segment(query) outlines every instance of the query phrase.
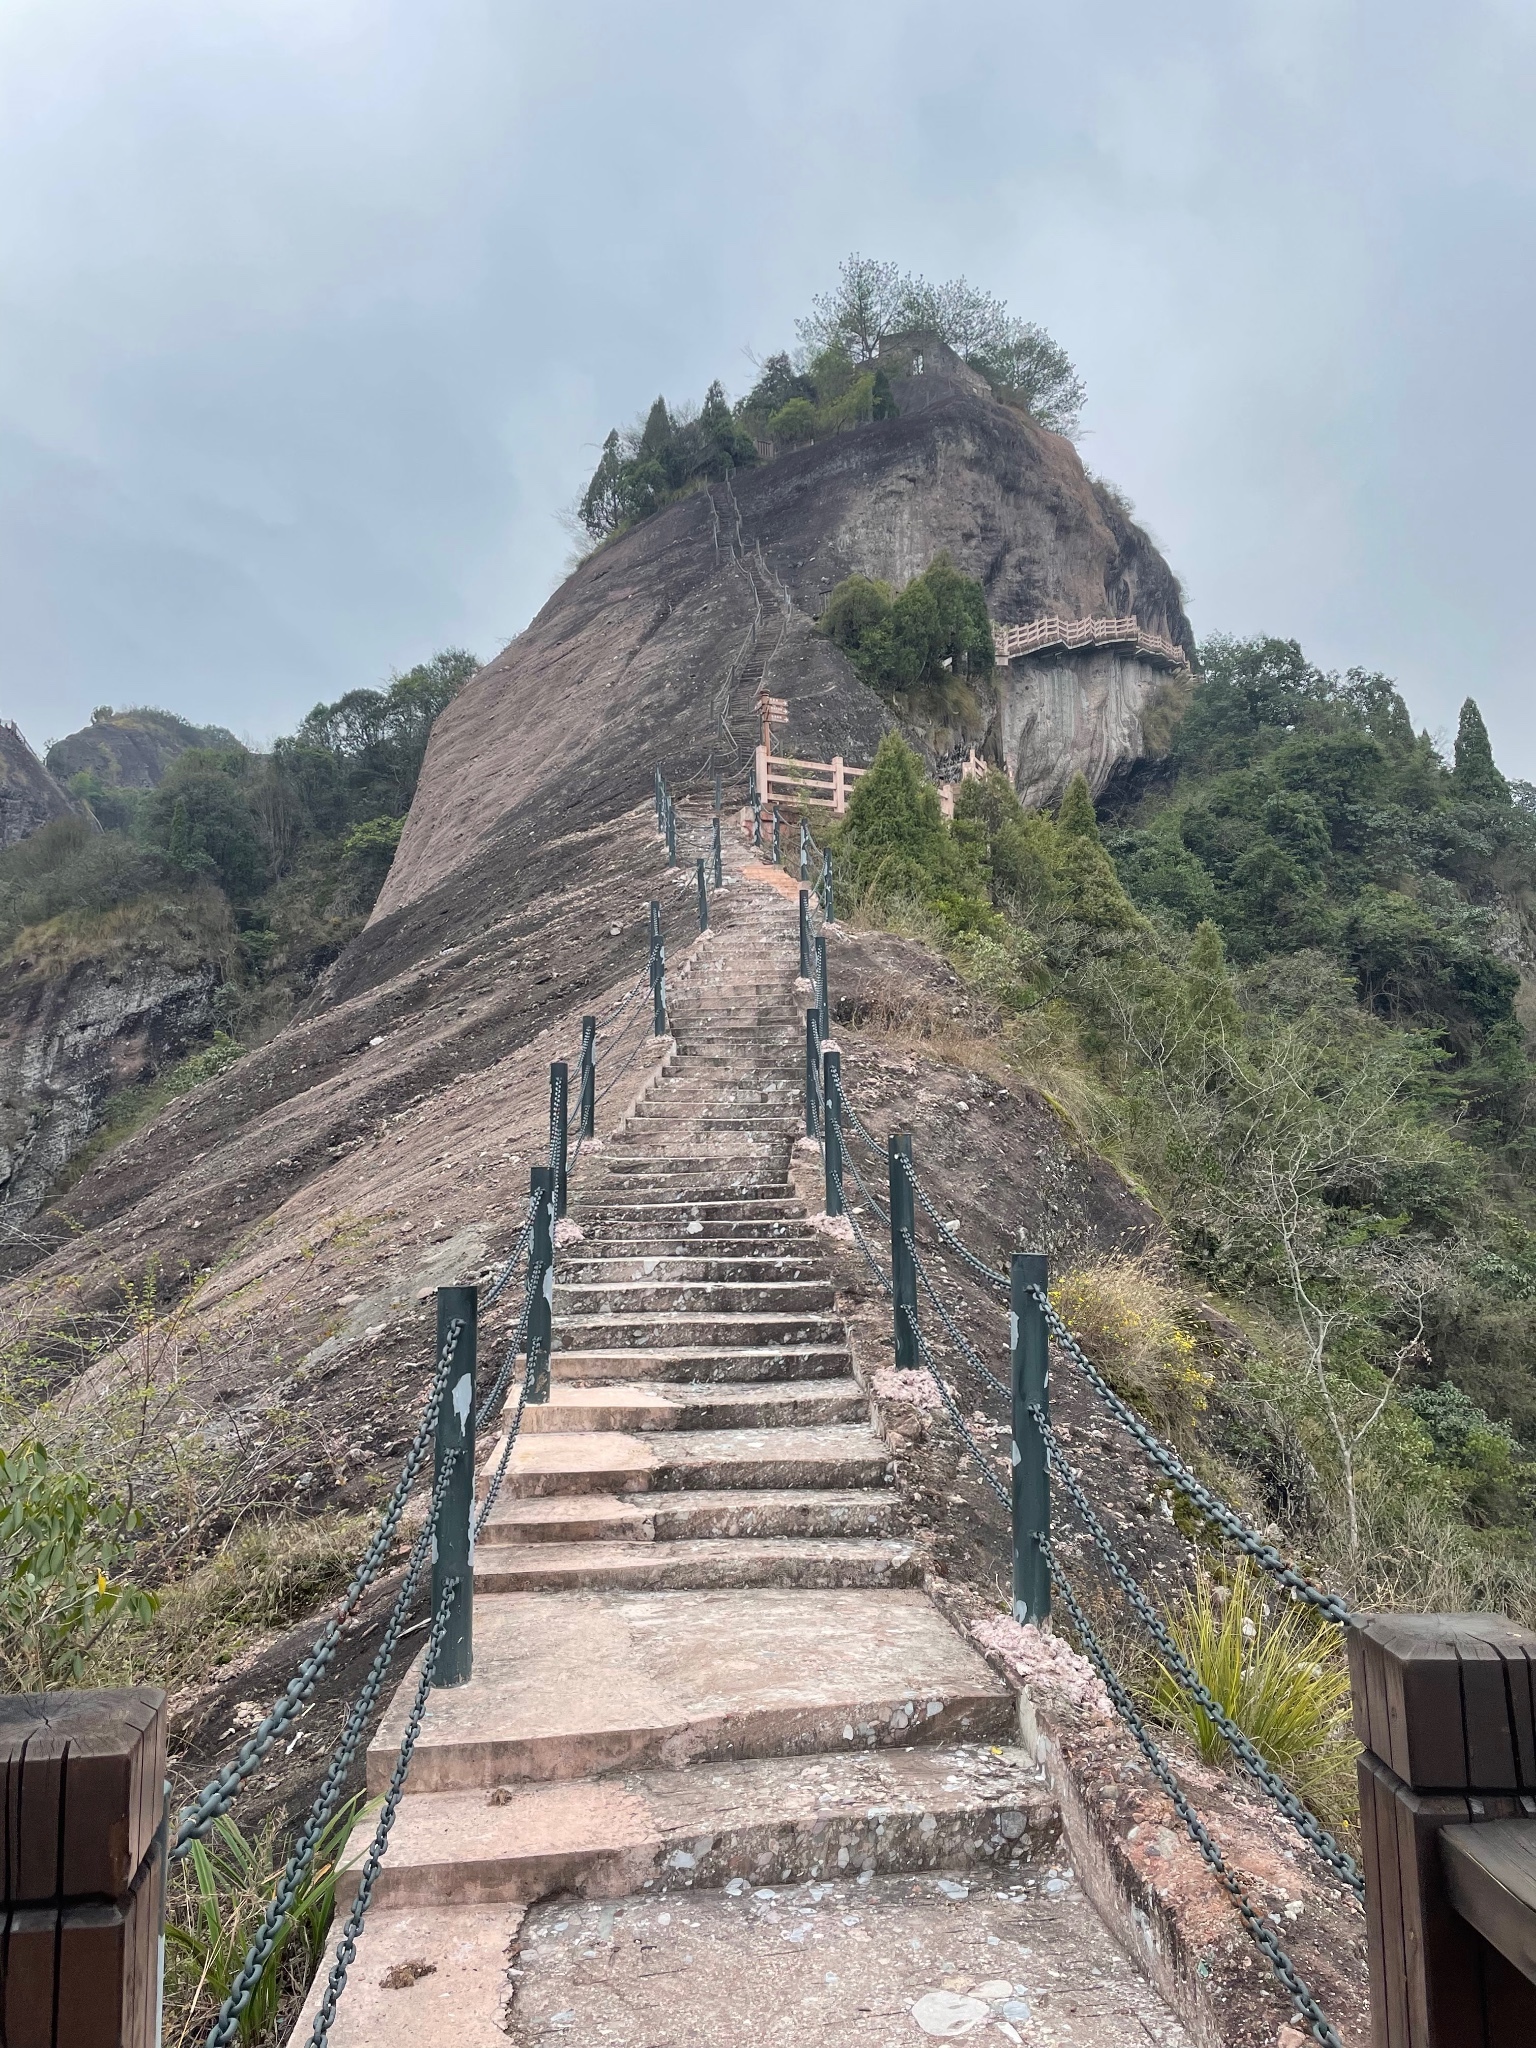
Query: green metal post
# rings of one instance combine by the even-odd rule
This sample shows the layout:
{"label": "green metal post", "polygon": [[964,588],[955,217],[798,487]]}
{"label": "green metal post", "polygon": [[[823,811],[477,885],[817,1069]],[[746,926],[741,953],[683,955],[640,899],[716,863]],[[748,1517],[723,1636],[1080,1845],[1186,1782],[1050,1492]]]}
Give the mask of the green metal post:
{"label": "green metal post", "polygon": [[720,818],[722,806],[722,786],[720,773],[716,770],[714,777],[713,815],[717,822]]}
{"label": "green metal post", "polygon": [[1049,1348],[1046,1316],[1034,1289],[1043,1294],[1048,1290],[1049,1262],[1043,1255],[1013,1254],[1010,1265],[1012,1402],[1012,1577],[1014,1618],[1021,1622],[1044,1622],[1050,1614],[1050,1577],[1038,1540],[1050,1534],[1049,1476],[1044,1437],[1032,1409],[1048,1417]]}
{"label": "green metal post", "polygon": [[753,823],[752,830],[752,845],[755,850],[762,851],[762,807],[761,798],[754,785],[752,800]]}
{"label": "green metal post", "polygon": [[808,882],[809,843],[809,829],[803,818],[800,823],[799,868],[799,880],[803,885]]}
{"label": "green metal post", "polygon": [[438,1411],[434,1451],[434,1489],[449,1458],[455,1463],[445,1491],[433,1547],[432,1609],[437,1614],[449,1586],[457,1581],[458,1591],[435,1669],[433,1687],[452,1687],[467,1684],[472,1674],[472,1522],[474,1507],[474,1422],[477,1333],[477,1289],[471,1286],[437,1288],[437,1354],[440,1358],[454,1322],[461,1326],[444,1396]]}
{"label": "green metal post", "polygon": [[650,982],[653,995],[654,1035],[660,1037],[667,1034],[664,972],[664,948],[661,932],[659,901],[653,900],[650,905]]}
{"label": "green metal post", "polygon": [[912,1151],[911,1133],[891,1133],[888,1142],[889,1204],[891,1235],[895,1361],[898,1368],[913,1369],[920,1363],[915,1331],[907,1310],[915,1315],[917,1307],[917,1285],[915,1263],[907,1241],[914,1236],[914,1196],[910,1170]]}
{"label": "green metal post", "polygon": [[830,1037],[830,1026],[826,942],[824,934],[817,934],[815,941],[815,975],[821,1031],[824,1039]]}
{"label": "green metal post", "polygon": [[723,885],[723,858],[721,820],[717,812],[713,820],[712,833],[713,885],[717,891]]}
{"label": "green metal post", "polygon": [[832,865],[830,851],[824,851],[822,870],[822,904],[824,920],[828,923],[834,922]]}
{"label": "green metal post", "polygon": [[595,1016],[583,1016],[579,1079],[579,1137],[591,1138],[595,1133],[595,1036],[597,1025]]}
{"label": "green metal post", "polygon": [[799,889],[798,897],[799,975],[803,980],[811,979],[811,938],[809,916],[809,899],[807,889],[803,886]]}
{"label": "green metal post", "polygon": [[822,1053],[824,1102],[825,1211],[829,1217],[843,1215],[841,1124],[840,1119],[840,1054],[833,1048]]}
{"label": "green metal post", "polygon": [[676,826],[675,807],[668,796],[664,817],[664,825],[667,853],[667,863],[668,867],[676,865]]}
{"label": "green metal post", "polygon": [[553,1062],[550,1067],[550,1105],[555,1205],[555,1218],[566,1215],[569,1111],[568,1098],[568,1067],[566,1061]]}
{"label": "green metal post", "polygon": [[778,808],[775,804],[772,809],[772,860],[775,865],[782,865],[781,846],[781,820]]}
{"label": "green metal post", "polygon": [[533,1283],[526,1348],[529,1373],[528,1402],[542,1405],[549,1401],[554,1252],[553,1237],[553,1175],[548,1167],[535,1167],[530,1171],[530,1192],[545,1197],[536,1205],[529,1257]]}
{"label": "green metal post", "polygon": [[698,919],[700,933],[709,928],[709,913],[706,880],[705,861],[703,857],[698,857],[696,864],[697,891],[698,901]]}
{"label": "green metal post", "polygon": [[664,784],[661,770],[658,765],[654,771],[654,796],[656,811],[658,832],[664,832],[663,816],[664,812]]}
{"label": "green metal post", "polygon": [[821,1045],[819,1012],[814,1008],[806,1010],[805,1051],[806,1086],[805,1136],[815,1138],[819,1135],[820,1121],[818,1114],[818,1087],[821,1069]]}

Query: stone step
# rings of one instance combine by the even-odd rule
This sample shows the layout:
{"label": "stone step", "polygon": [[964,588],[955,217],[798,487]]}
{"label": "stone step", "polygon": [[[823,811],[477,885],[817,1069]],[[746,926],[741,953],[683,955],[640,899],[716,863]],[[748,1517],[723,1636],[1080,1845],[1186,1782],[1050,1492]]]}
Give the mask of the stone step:
{"label": "stone step", "polygon": [[824,1278],[803,1280],[677,1281],[658,1278],[610,1282],[568,1280],[557,1271],[554,1299],[557,1320],[582,1320],[598,1316],[677,1315],[797,1314],[804,1312],[830,1312],[835,1292],[830,1280]]}
{"label": "stone step", "polygon": [[[719,1888],[739,1877],[755,1885],[791,1883],[865,1872],[1007,1872],[1046,1855],[1060,1835],[1056,1802],[1028,1757],[1017,1749],[966,1743],[938,1751],[921,1748],[723,1762],[711,1768],[624,1772],[604,1779],[497,1789],[494,1804],[485,1789],[423,1793],[403,1800],[373,1897],[380,1910],[409,1904],[525,1902],[557,1892],[608,1898],[636,1892]],[[359,1821],[336,1889],[344,1911],[355,1893],[375,1819]]]}
{"label": "stone step", "polygon": [[888,1489],[862,1487],[841,1489],[700,1489],[668,1494],[553,1494],[521,1498],[501,1495],[478,1540],[477,1551],[541,1543],[571,1544],[608,1541],[656,1543],[727,1538],[828,1538],[887,1537],[897,1532],[899,1502]]}
{"label": "stone step", "polygon": [[709,1281],[786,1281],[826,1279],[826,1260],[810,1251],[799,1255],[766,1249],[761,1252],[707,1255],[693,1252],[645,1253],[634,1255],[564,1255],[558,1263],[561,1281],[590,1284],[635,1281],[666,1283]]}
{"label": "stone step", "polygon": [[634,1346],[650,1349],[678,1346],[742,1346],[755,1349],[777,1345],[823,1345],[843,1341],[845,1333],[840,1319],[813,1310],[772,1312],[647,1314],[642,1311],[622,1316],[556,1317],[554,1329],[554,1350]]}
{"label": "stone step", "polygon": [[869,1422],[869,1400],[854,1378],[701,1384],[657,1379],[638,1384],[615,1381],[590,1385],[563,1378],[552,1386],[550,1402],[525,1407],[521,1426],[523,1435],[587,1431],[621,1432],[779,1427]]}
{"label": "stone step", "polygon": [[476,1597],[524,1590],[621,1589],[636,1591],[718,1588],[868,1588],[921,1585],[922,1564],[912,1545],[889,1539],[832,1539],[820,1536],[813,1539],[739,1538],[668,1541],[664,1543],[605,1541],[477,1548],[474,1575]]}
{"label": "stone step", "polygon": [[802,1215],[767,1218],[755,1216],[684,1220],[674,1233],[660,1231],[656,1227],[627,1213],[619,1216],[595,1210],[582,1215],[589,1243],[628,1248],[646,1243],[680,1249],[696,1246],[725,1247],[809,1245],[820,1241],[812,1225]]}
{"label": "stone step", "polygon": [[607,1196],[587,1202],[573,1186],[571,1204],[585,1227],[589,1217],[600,1223],[608,1221],[633,1221],[653,1229],[659,1225],[669,1228],[695,1220],[702,1223],[739,1221],[756,1226],[775,1218],[804,1222],[805,1206],[796,1198],[777,1195],[759,1197],[715,1194],[703,1197],[681,1196],[673,1201],[623,1201]]}
{"label": "stone step", "polygon": [[[1002,1742],[1015,1724],[1014,1696],[917,1590],[751,1589],[636,1593],[591,1591],[481,1596],[474,1603],[474,1673],[466,1684],[431,1690],[411,1768],[412,1794],[578,1778],[597,1771],[955,1741]],[[384,1715],[368,1750],[367,1785],[370,1796],[383,1790],[393,1769],[419,1678],[417,1658]]]}
{"label": "stone step", "polygon": [[554,1351],[550,1360],[554,1383],[595,1385],[653,1379],[682,1383],[757,1382],[846,1376],[850,1367],[850,1352],[845,1342],[824,1345],[747,1347],[675,1346],[652,1350],[630,1348]]}
{"label": "stone step", "polygon": [[626,1493],[740,1487],[764,1489],[883,1486],[891,1470],[889,1449],[866,1425],[828,1424],[657,1432],[653,1435],[595,1431],[533,1432],[517,1441],[502,1487],[508,1498],[567,1492]]}

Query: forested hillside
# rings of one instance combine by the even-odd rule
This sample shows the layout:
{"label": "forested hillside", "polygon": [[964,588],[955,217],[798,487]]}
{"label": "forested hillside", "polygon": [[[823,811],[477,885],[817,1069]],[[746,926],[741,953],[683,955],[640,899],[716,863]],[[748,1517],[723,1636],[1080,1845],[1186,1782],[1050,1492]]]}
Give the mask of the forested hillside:
{"label": "forested hillside", "polygon": [[1384,676],[1321,674],[1289,641],[1212,642],[1164,771],[1100,820],[1080,779],[1053,817],[1026,814],[1001,774],[967,782],[948,827],[913,755],[892,735],[835,838],[861,916],[908,928],[944,947],[972,987],[994,1054],[1037,1081],[1158,1205],[1179,1247],[1187,1296],[1185,1323],[1209,1350],[1211,1299],[1235,1318],[1221,1371],[1194,1370],[1189,1347],[1131,1340],[1134,1292],[1084,1308],[1140,1399],[1369,1595],[1433,1606],[1532,1605],[1531,1512],[1536,1496],[1536,1224],[1529,1179],[1532,1089],[1520,1018],[1536,908],[1536,803],[1498,772],[1476,704],[1464,706],[1452,763],[1443,761]]}

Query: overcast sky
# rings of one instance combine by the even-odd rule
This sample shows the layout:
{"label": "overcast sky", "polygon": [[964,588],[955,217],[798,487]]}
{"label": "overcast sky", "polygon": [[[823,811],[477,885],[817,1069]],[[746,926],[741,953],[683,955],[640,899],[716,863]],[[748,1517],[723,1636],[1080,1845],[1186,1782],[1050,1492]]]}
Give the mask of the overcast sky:
{"label": "overcast sky", "polygon": [[1479,698],[1506,769],[1533,777],[1533,352],[1536,11],[1530,0],[1269,0],[1078,0],[817,0],[564,0],[3,0],[0,47],[0,706],[39,746],[85,721],[95,703],[154,702],[265,741],[314,704],[457,643],[486,658],[528,620],[563,573],[572,546],[557,517],[584,484],[607,427],[720,376],[735,395],[852,248],[940,277],[962,272],[1056,334],[1087,379],[1085,460],[1124,488],[1184,581],[1196,631],[1294,635],[1319,663],[1385,669],[1430,729],[1452,729],[1462,696]]}

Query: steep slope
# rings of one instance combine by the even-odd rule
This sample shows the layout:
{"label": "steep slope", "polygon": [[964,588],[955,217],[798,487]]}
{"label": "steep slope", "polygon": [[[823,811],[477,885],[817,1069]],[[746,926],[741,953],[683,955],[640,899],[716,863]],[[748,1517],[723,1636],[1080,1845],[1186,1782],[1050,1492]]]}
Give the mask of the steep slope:
{"label": "steep slope", "polygon": [[0,848],[13,846],[55,819],[73,814],[77,807],[33,751],[13,721],[0,721]]}
{"label": "steep slope", "polygon": [[[705,488],[612,540],[585,560],[519,637],[470,683],[435,729],[417,801],[369,930],[337,976],[340,990],[404,962],[435,931],[452,937],[470,928],[485,897],[507,888],[526,849],[575,821],[611,817],[642,800],[656,760],[683,785],[719,769],[739,787],[756,733],[751,697],[763,681],[790,706],[785,744],[792,752],[867,760],[892,714],[812,627],[829,591],[851,572],[905,582],[944,549],[985,587],[995,619],[1128,615],[1176,643],[1192,645],[1174,575],[1108,493],[1090,482],[1072,445],[956,378],[934,375],[895,380],[901,417],[860,428]],[[1131,740],[1122,723],[1110,739],[1086,718],[1062,758],[1107,776]]]}

